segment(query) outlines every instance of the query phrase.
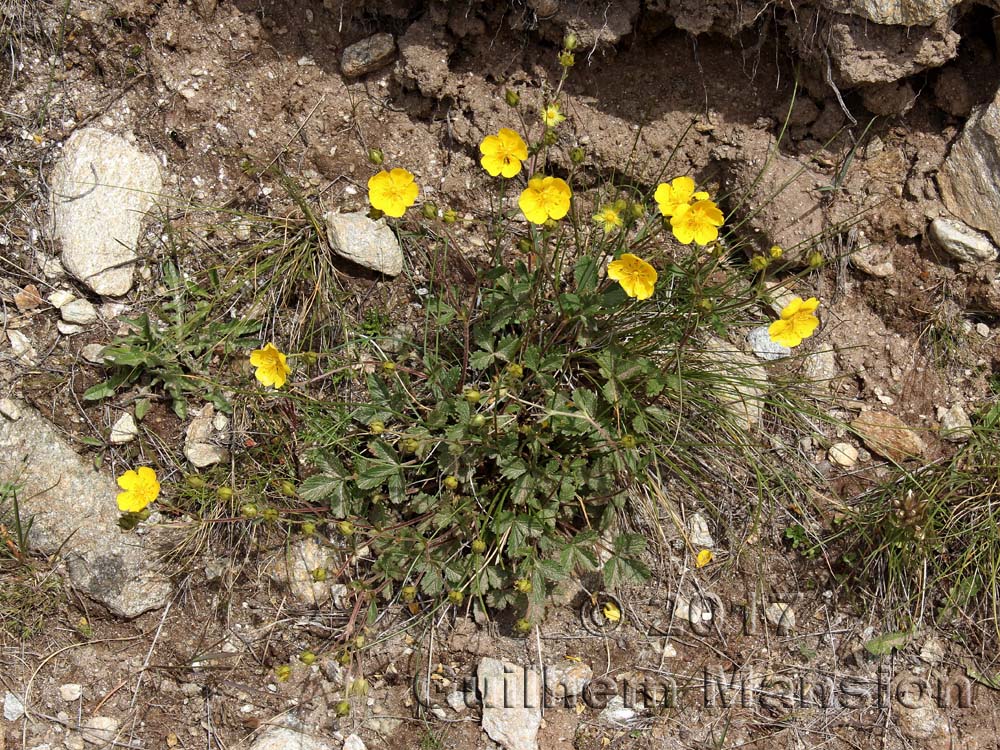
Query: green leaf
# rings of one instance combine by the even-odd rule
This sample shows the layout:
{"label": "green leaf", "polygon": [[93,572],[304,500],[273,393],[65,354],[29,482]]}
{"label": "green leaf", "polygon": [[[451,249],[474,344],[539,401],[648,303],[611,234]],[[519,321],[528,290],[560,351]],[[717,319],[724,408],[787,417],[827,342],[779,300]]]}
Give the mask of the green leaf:
{"label": "green leaf", "polygon": [[874,656],[883,656],[891,653],[893,649],[901,649],[905,647],[909,641],[910,635],[910,631],[895,631],[877,637],[868,641],[864,645],[866,650]]}
{"label": "green leaf", "polygon": [[612,588],[622,583],[640,583],[648,579],[651,574],[647,566],[640,561],[632,558],[618,557],[611,557],[604,566],[604,579],[607,586]]}
{"label": "green leaf", "polygon": [[112,384],[112,380],[108,379],[87,389],[83,395],[83,400],[100,400],[111,396],[115,393],[115,388]]}
{"label": "green leaf", "polygon": [[134,411],[136,420],[141,421],[149,411],[151,404],[149,399],[140,399],[136,401]]}
{"label": "green leaf", "polygon": [[596,288],[598,277],[598,265],[595,259],[590,256],[582,256],[576,263],[574,267],[574,278],[576,285],[577,293],[582,294],[591,291]]}

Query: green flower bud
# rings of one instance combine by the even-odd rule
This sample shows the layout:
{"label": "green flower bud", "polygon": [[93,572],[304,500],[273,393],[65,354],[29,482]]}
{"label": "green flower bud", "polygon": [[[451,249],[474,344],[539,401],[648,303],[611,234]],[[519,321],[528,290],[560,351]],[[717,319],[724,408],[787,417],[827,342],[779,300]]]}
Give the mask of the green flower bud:
{"label": "green flower bud", "polygon": [[267,507],[261,512],[261,516],[262,520],[269,523],[273,523],[277,521],[279,516],[278,510],[272,507]]}
{"label": "green flower bud", "polygon": [[313,366],[317,364],[319,360],[320,355],[316,352],[310,351],[302,352],[299,356],[305,365],[309,366]]}
{"label": "green flower bud", "polygon": [[814,250],[808,257],[808,263],[809,267],[815,269],[821,267],[825,261],[823,256],[821,252]]}
{"label": "green flower bud", "polygon": [[407,438],[401,442],[400,447],[401,451],[405,454],[416,454],[419,450],[421,446],[420,441],[414,438]]}
{"label": "green flower bud", "polygon": [[317,658],[316,654],[307,650],[300,653],[298,658],[301,662],[307,666],[314,664]]}
{"label": "green flower bud", "polygon": [[517,591],[521,593],[530,593],[533,588],[531,581],[525,578],[520,578],[515,581],[514,586]]}
{"label": "green flower bud", "polygon": [[240,508],[241,515],[245,518],[256,518],[259,512],[257,505],[253,503],[246,503]]}
{"label": "green flower bud", "polygon": [[570,32],[565,35],[563,42],[563,46],[564,50],[568,51],[572,51],[576,49],[578,45],[578,38],[575,33]]}
{"label": "green flower bud", "polygon": [[385,214],[382,210],[371,207],[368,213],[369,218],[375,221],[382,218]]}
{"label": "green flower bud", "polygon": [[517,247],[520,252],[524,254],[528,254],[532,252],[532,243],[527,239],[523,238],[517,241]]}
{"label": "green flower bud", "polygon": [[336,716],[343,718],[349,716],[351,709],[350,702],[346,700],[342,700],[336,704],[335,710]]}
{"label": "green flower bud", "polygon": [[769,259],[761,255],[756,255],[751,258],[749,265],[751,269],[756,272],[760,272],[766,269],[769,264]]}
{"label": "green flower bud", "polygon": [[571,162],[578,165],[583,163],[586,157],[586,154],[583,148],[579,147],[574,147],[570,152],[570,156]]}
{"label": "green flower bud", "polygon": [[216,489],[217,496],[220,500],[227,501],[231,500],[234,494],[232,489],[227,486],[222,486]]}
{"label": "green flower bud", "polygon": [[381,367],[384,372],[390,373],[396,371],[396,363],[389,361],[385,361],[381,363]]}
{"label": "green flower bud", "polygon": [[377,148],[370,148],[367,155],[368,159],[373,165],[380,166],[384,163],[384,154],[382,150]]}
{"label": "green flower bud", "polygon": [[471,547],[473,554],[482,554],[486,549],[486,543],[481,539],[477,538],[472,542]]}
{"label": "green flower bud", "polygon": [[297,496],[297,489],[295,484],[289,480],[283,480],[280,485],[281,494],[287,497],[293,498]]}
{"label": "green flower bud", "polygon": [[559,54],[558,59],[560,65],[565,68],[571,68],[575,63],[575,57],[570,51],[564,51]]}
{"label": "green flower bud", "polygon": [[448,594],[448,599],[452,604],[459,605],[464,601],[464,593],[459,590],[451,590]]}
{"label": "green flower bud", "polygon": [[352,536],[355,532],[354,524],[347,520],[343,520],[337,523],[337,529],[342,535],[347,537]]}
{"label": "green flower bud", "polygon": [[515,91],[508,88],[505,92],[505,100],[508,105],[512,107],[516,107],[520,102],[520,98],[519,94]]}
{"label": "green flower bud", "polygon": [[443,212],[442,219],[446,224],[454,224],[457,220],[458,216],[457,212],[453,209],[448,209]]}
{"label": "green flower bud", "polygon": [[449,490],[454,490],[458,488],[459,482],[456,476],[446,476],[443,481],[443,485]]}
{"label": "green flower bud", "polygon": [[314,569],[311,573],[311,577],[314,582],[320,583],[326,581],[328,573],[326,568],[321,567]]}
{"label": "green flower bud", "polygon": [[404,602],[409,603],[415,601],[416,597],[416,588],[413,586],[406,586],[401,589],[401,597]]}
{"label": "green flower bud", "polygon": [[291,676],[292,670],[290,665],[285,664],[275,667],[274,671],[277,682],[286,682]]}
{"label": "green flower bud", "polygon": [[476,404],[480,402],[482,395],[479,390],[475,389],[467,389],[463,394],[466,401],[471,404]]}
{"label": "green flower bud", "polygon": [[507,371],[510,377],[514,379],[519,379],[523,377],[524,371],[522,365],[516,363],[512,363],[507,366]]}
{"label": "green flower bud", "polygon": [[372,435],[378,435],[382,434],[385,430],[385,425],[383,421],[379,420],[373,420],[369,425],[369,429]]}
{"label": "green flower bud", "polygon": [[316,533],[316,523],[309,521],[302,523],[300,528],[301,532],[306,536],[310,536]]}
{"label": "green flower bud", "polygon": [[185,480],[189,487],[196,489],[203,489],[206,485],[206,481],[199,476],[195,475],[187,475]]}
{"label": "green flower bud", "polygon": [[471,419],[471,423],[473,427],[481,427],[485,425],[487,420],[484,414],[475,414]]}
{"label": "green flower bud", "polygon": [[627,450],[630,450],[635,448],[637,444],[636,438],[633,436],[628,434],[621,437],[621,446]]}
{"label": "green flower bud", "polygon": [[422,210],[423,217],[429,220],[437,219],[438,211],[437,206],[432,202],[423,203]]}
{"label": "green flower bud", "polygon": [[543,137],[543,143],[548,146],[551,146],[556,144],[558,140],[558,136],[555,130],[550,128],[551,129],[547,129]]}
{"label": "green flower bud", "polygon": [[515,622],[515,631],[521,634],[527,634],[532,630],[533,626],[529,620],[525,618],[521,618]]}

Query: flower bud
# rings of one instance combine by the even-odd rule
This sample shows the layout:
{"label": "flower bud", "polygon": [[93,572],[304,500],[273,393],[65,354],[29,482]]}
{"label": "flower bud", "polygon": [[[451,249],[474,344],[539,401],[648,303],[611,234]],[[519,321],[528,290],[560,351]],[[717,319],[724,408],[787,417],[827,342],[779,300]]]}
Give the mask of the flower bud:
{"label": "flower bud", "polygon": [[533,588],[531,581],[525,578],[520,578],[515,581],[514,586],[517,591],[521,593],[530,593]]}
{"label": "flower bud", "polygon": [[416,597],[416,588],[413,586],[406,586],[401,589],[401,597],[403,601],[407,603],[415,601]]}
{"label": "flower bud", "polygon": [[437,206],[432,202],[423,203],[422,210],[422,214],[426,219],[431,220],[436,219],[438,214]]}
{"label": "flower bud", "polygon": [[259,511],[257,505],[253,503],[245,503],[240,510],[242,516],[249,519],[257,517]]}
{"label": "flower bud", "polygon": [[285,480],[281,482],[280,487],[281,494],[292,499],[297,496],[297,489],[295,484],[289,480]]}
{"label": "flower bud", "polygon": [[268,507],[261,512],[261,516],[262,520],[269,523],[273,523],[277,521],[279,516],[277,509],[272,507]]}
{"label": "flower bud", "polygon": [[756,255],[751,258],[749,264],[751,269],[756,272],[764,271],[769,266],[769,259],[761,255]]}
{"label": "flower bud", "polygon": [[560,65],[565,68],[571,68],[575,63],[575,58],[572,52],[564,51],[559,54],[558,59]]}
{"label": "flower bud", "polygon": [[307,666],[311,666],[315,662],[317,658],[316,654],[307,650],[300,653],[298,658],[301,662]]}
{"label": "flower bud", "polygon": [[310,536],[316,533],[316,523],[309,521],[302,523],[300,529],[303,535]]}
{"label": "flower bud", "polygon": [[292,671],[290,665],[285,664],[275,667],[275,677],[278,682],[286,682],[291,676]]}
{"label": "flower bud", "polygon": [[225,501],[231,500],[234,494],[232,489],[227,486],[222,486],[216,489],[216,493],[219,499]]}
{"label": "flower bud", "polygon": [[532,629],[532,624],[527,618],[522,618],[517,620],[515,624],[515,631],[521,634],[525,634],[529,633]]}
{"label": "flower bud", "polygon": [[396,371],[396,363],[389,361],[385,361],[381,363],[381,367],[383,371],[388,373]]}
{"label": "flower bud", "polygon": [[824,258],[821,252],[814,250],[808,257],[808,263],[809,267],[814,269],[820,267],[825,263]]}
{"label": "flower bud", "polygon": [[550,128],[546,130],[546,131],[543,137],[543,143],[548,146],[556,145],[558,138],[557,134],[554,129]]}
{"label": "flower bud", "polygon": [[343,520],[337,523],[337,528],[340,533],[344,536],[352,536],[355,531],[354,525],[349,521]]}
{"label": "flower bud", "polygon": [[471,549],[474,554],[482,554],[486,549],[486,543],[481,539],[476,538],[471,545]]}
{"label": "flower bud", "polygon": [[628,434],[621,437],[621,446],[627,450],[630,450],[635,448],[637,444],[636,438],[633,436]]}
{"label": "flower bud", "polygon": [[575,33],[570,32],[565,35],[563,42],[563,49],[567,51],[571,52],[577,48],[579,40]]}
{"label": "flower bud", "polygon": [[420,441],[414,438],[406,438],[401,442],[400,447],[401,451],[405,454],[416,454],[419,450],[421,446]]}
{"label": "flower bud", "polygon": [[205,487],[206,483],[204,479],[199,476],[195,475],[189,475],[184,479],[190,488],[197,489],[201,489]]}
{"label": "flower bud", "polygon": [[505,94],[505,100],[508,105],[512,107],[516,107],[520,102],[520,98],[519,94],[515,91],[510,89],[506,89]]}
{"label": "flower bud", "polygon": [[369,425],[369,429],[372,435],[378,435],[382,434],[385,430],[385,425],[383,421],[379,420],[373,420]]}
{"label": "flower bud", "polygon": [[479,390],[475,389],[467,389],[464,393],[464,397],[467,402],[471,404],[476,404],[480,402],[482,395]]}
{"label": "flower bud", "polygon": [[456,211],[453,209],[448,209],[443,212],[442,219],[446,224],[454,224],[457,220],[458,216]]}
{"label": "flower bud", "polygon": [[520,252],[524,254],[529,254],[532,250],[532,244],[527,238],[523,238],[517,241],[517,247]]}
{"label": "flower bud", "polygon": [[443,485],[450,490],[454,490],[458,488],[459,482],[456,476],[448,476],[443,480]]}
{"label": "flower bud", "polygon": [[300,358],[306,366],[313,366],[317,364],[319,360],[319,353],[311,351],[306,352],[302,352],[299,356]]}
{"label": "flower bud", "polygon": [[383,218],[384,214],[382,210],[371,207],[368,213],[369,218],[376,222],[379,219]]}
{"label": "flower bud", "polygon": [[472,426],[477,428],[481,427],[485,425],[487,420],[484,414],[476,414],[472,417],[471,422]]}
{"label": "flower bud", "polygon": [[464,601],[464,593],[459,590],[453,590],[448,593],[448,599],[452,604],[459,605]]}
{"label": "flower bud", "polygon": [[570,152],[570,159],[572,163],[577,165],[582,164],[586,157],[584,149],[578,146],[573,148]]}
{"label": "flower bud", "polygon": [[336,704],[335,711],[336,716],[343,718],[349,716],[351,708],[350,702],[346,700],[342,700]]}
{"label": "flower bud", "polygon": [[783,253],[783,249],[777,245],[773,245],[769,250],[769,254],[770,258],[774,259],[778,259],[782,257]]}
{"label": "flower bud", "polygon": [[321,567],[314,569],[311,573],[311,577],[314,582],[320,583],[326,581],[328,574],[326,568]]}
{"label": "flower bud", "polygon": [[507,366],[507,371],[510,377],[516,379],[522,378],[524,373],[522,365],[516,363],[512,363]]}
{"label": "flower bud", "polygon": [[382,150],[377,148],[372,148],[367,152],[368,159],[373,165],[380,166],[384,163],[384,154]]}

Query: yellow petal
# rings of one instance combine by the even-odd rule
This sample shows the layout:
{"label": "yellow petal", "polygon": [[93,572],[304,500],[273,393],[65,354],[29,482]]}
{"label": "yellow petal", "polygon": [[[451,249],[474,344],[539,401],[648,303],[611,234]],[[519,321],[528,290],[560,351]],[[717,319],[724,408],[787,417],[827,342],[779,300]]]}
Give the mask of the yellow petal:
{"label": "yellow petal", "polygon": [[137,472],[133,470],[129,470],[117,478],[117,483],[120,488],[127,491],[133,489],[137,484],[139,480]]}
{"label": "yellow petal", "polygon": [[702,568],[709,564],[713,559],[713,553],[707,549],[702,549],[698,554],[696,560],[696,568]]}
{"label": "yellow petal", "polygon": [[604,604],[602,610],[603,614],[606,619],[612,622],[620,622],[622,615],[620,608],[613,602],[609,601]]}

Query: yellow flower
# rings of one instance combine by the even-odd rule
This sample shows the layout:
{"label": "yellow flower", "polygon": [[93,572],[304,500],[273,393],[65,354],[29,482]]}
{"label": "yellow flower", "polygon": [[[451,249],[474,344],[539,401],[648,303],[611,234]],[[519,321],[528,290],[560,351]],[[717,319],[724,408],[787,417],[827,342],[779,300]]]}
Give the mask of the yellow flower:
{"label": "yellow flower", "polygon": [[769,250],[769,254],[772,259],[780,259],[783,255],[783,249],[777,245],[773,245]]}
{"label": "yellow flower", "polygon": [[662,215],[669,218],[674,215],[680,207],[689,205],[692,200],[705,200],[709,198],[708,193],[703,191],[695,192],[695,184],[693,179],[689,177],[679,177],[672,180],[670,184],[662,183],[658,185],[653,197],[658,204]]}
{"label": "yellow flower", "polygon": [[117,484],[124,492],[117,494],[117,504],[120,511],[130,513],[137,513],[141,511],[158,497],[160,488],[155,472],[152,468],[143,466],[137,470],[129,470],[117,478]]}
{"label": "yellow flower", "polygon": [[606,206],[593,216],[593,220],[602,227],[605,233],[611,233],[615,228],[623,227],[623,222],[617,210],[612,206]]}
{"label": "yellow flower", "polygon": [[568,212],[570,205],[571,191],[567,183],[559,177],[539,177],[530,178],[528,185],[519,197],[518,204],[528,221],[535,224],[543,224],[549,219],[557,220],[563,218]]}
{"label": "yellow flower", "polygon": [[521,168],[521,162],[528,158],[528,152],[526,144],[517,132],[507,128],[501,128],[496,135],[489,135],[484,138],[479,147],[483,155],[480,162],[483,168],[493,177],[501,175],[506,178],[510,178],[518,174]]}
{"label": "yellow flower", "polygon": [[703,568],[712,562],[714,556],[710,549],[702,549],[698,554],[696,560],[696,568]]}
{"label": "yellow flower", "polygon": [[811,336],[819,325],[819,321],[814,313],[818,306],[819,302],[815,297],[804,301],[796,295],[782,311],[780,319],[772,323],[768,329],[771,340],[779,345],[791,348],[800,344],[802,340]]}
{"label": "yellow flower", "polygon": [[722,226],[724,222],[723,214],[712,200],[703,199],[697,201],[692,205],[682,205],[677,208],[670,220],[673,233],[677,240],[683,244],[689,244],[693,241],[700,245],[706,245],[716,240],[719,235],[718,228]]}
{"label": "yellow flower", "polygon": [[558,103],[552,103],[545,106],[542,112],[542,120],[547,128],[554,128],[567,119],[562,113]]}
{"label": "yellow flower", "polygon": [[396,218],[402,217],[405,212],[416,200],[419,190],[412,173],[402,168],[395,168],[388,172],[382,170],[368,180],[369,201],[374,208],[382,211],[388,216]]}
{"label": "yellow flower", "polygon": [[627,295],[641,300],[645,300],[652,296],[657,278],[657,272],[649,263],[630,253],[624,253],[616,260],[609,263],[607,271],[608,277],[619,282]]}
{"label": "yellow flower", "polygon": [[271,387],[280,388],[284,385],[291,370],[287,363],[287,356],[282,353],[271,343],[267,343],[263,349],[253,351],[250,356],[250,364],[256,368],[255,377],[264,387]]}
{"label": "yellow flower", "polygon": [[620,622],[622,615],[620,608],[612,601],[609,601],[604,604],[602,611],[606,619],[612,622]]}

